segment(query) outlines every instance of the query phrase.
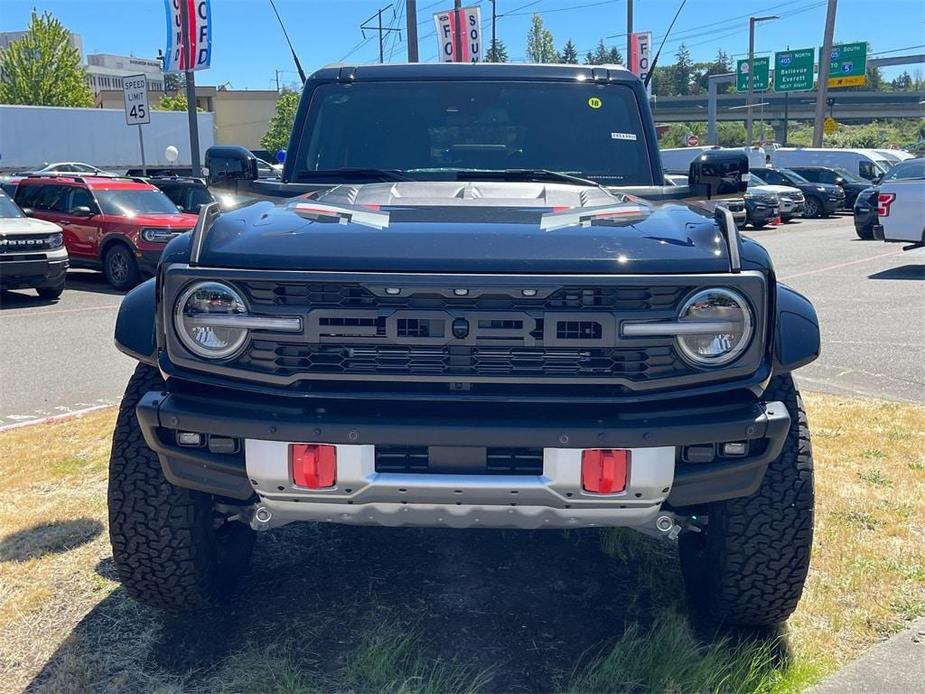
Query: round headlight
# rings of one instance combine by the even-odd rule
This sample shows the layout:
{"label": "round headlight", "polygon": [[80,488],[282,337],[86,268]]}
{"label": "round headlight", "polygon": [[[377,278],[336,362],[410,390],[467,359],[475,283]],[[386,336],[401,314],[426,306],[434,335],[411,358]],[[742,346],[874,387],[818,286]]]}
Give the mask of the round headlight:
{"label": "round headlight", "polygon": [[[221,318],[247,314],[247,307],[240,295],[230,287],[220,282],[206,281],[194,284],[184,291],[176,305],[174,319],[176,331],[185,347],[198,356],[209,359],[223,359],[231,356],[239,350],[247,339],[248,330],[222,324]],[[211,317],[219,320],[210,321]]]}
{"label": "round headlight", "polygon": [[704,324],[704,332],[679,335],[676,340],[682,356],[696,366],[716,366],[729,363],[739,356],[747,347],[753,332],[751,312],[745,299],[737,292],[727,289],[716,288],[698,291],[683,304],[679,314],[679,320]]}

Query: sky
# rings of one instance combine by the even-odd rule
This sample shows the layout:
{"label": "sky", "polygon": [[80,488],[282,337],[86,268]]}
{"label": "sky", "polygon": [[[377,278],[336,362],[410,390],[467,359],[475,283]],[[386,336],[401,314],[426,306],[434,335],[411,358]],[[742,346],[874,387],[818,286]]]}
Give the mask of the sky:
{"label": "sky", "polygon": [[[686,43],[695,61],[710,61],[721,47],[735,60],[748,54],[748,16],[779,15],[779,19],[757,25],[756,54],[822,45],[826,0],[687,0],[662,53],[661,64],[672,63],[679,43]],[[227,86],[234,89],[272,89],[278,76],[282,84],[294,85],[297,79],[289,51],[268,0],[212,0],[213,32],[212,68],[197,73],[197,84]],[[0,32],[26,29],[33,8],[54,13],[72,32],[81,34],[85,53],[108,53],[153,58],[166,47],[165,0],[0,0]],[[388,0],[275,0],[306,73],[331,62],[377,62],[379,45],[374,32],[361,33],[360,24],[388,4]],[[625,54],[626,0],[496,0],[498,37],[505,42],[511,61],[524,60],[527,36],[533,11],[541,14],[559,49],[570,38],[583,56],[601,37]],[[871,54],[900,55],[925,52],[925,3],[921,0],[839,0],[835,32],[835,42],[869,41]],[[634,0],[634,30],[651,31],[657,48],[681,0]],[[420,59],[435,61],[437,52],[432,13],[452,6],[452,0],[418,0]],[[392,0],[393,6],[383,14],[385,26],[401,27],[403,32],[389,32],[385,50],[386,61],[399,62],[406,59],[404,0]],[[480,5],[487,40],[491,5],[489,0],[464,0],[464,6]],[[904,67],[884,68],[887,79],[897,76]],[[906,66],[910,73],[923,73],[925,65]]]}

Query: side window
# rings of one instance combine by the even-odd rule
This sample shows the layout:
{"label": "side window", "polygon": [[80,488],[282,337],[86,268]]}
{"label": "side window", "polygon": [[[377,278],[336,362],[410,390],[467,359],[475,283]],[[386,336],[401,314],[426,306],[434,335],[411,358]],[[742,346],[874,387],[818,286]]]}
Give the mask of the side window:
{"label": "side window", "polygon": [[189,209],[195,213],[198,212],[199,206],[210,203],[213,201],[211,196],[206,188],[202,187],[190,188],[190,203],[187,209]]}
{"label": "side window", "polygon": [[61,212],[66,212],[66,202],[68,191],[65,186],[57,185],[45,185],[40,187],[41,189],[33,205],[35,209],[48,211]]}
{"label": "side window", "polygon": [[74,188],[71,193],[70,203],[68,207],[68,213],[78,207],[87,207],[92,211],[96,211],[96,206],[88,189],[82,188]]}
{"label": "side window", "polygon": [[816,182],[823,178],[824,173],[816,170],[796,170],[797,172],[809,181]]}
{"label": "side window", "polygon": [[871,180],[877,176],[877,172],[876,172],[872,163],[868,161],[859,161],[859,175],[864,178]]}
{"label": "side window", "polygon": [[817,179],[808,179],[824,183],[835,184],[837,177],[834,172],[826,170],[827,171],[820,171]]}
{"label": "side window", "polygon": [[764,170],[761,175],[768,184],[775,185],[787,185],[787,181],[778,172],[770,170]]}
{"label": "side window", "polygon": [[15,197],[16,203],[22,208],[35,208],[35,204],[43,187],[39,185],[19,185],[16,190]]}

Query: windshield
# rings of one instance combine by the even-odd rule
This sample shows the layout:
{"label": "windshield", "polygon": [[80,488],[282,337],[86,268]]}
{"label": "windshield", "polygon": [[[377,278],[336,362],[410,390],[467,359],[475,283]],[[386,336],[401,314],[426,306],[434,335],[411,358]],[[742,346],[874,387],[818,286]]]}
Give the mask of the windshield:
{"label": "windshield", "polygon": [[868,182],[842,168],[835,168],[834,170],[837,174],[839,176],[847,182],[852,183],[868,183]]}
{"label": "windshield", "polygon": [[25,216],[17,205],[4,193],[0,192],[0,218],[21,218]]}
{"label": "windshield", "polygon": [[794,171],[786,168],[779,169],[779,172],[791,180],[791,182],[800,183],[811,183],[807,179],[803,177]]}
{"label": "windshield", "polygon": [[894,167],[897,162],[884,159],[878,159],[874,161],[884,173],[888,172]]}
{"label": "windshield", "polygon": [[416,180],[453,180],[458,171],[526,169],[569,173],[611,185],[654,185],[646,139],[634,93],[629,86],[571,82],[423,82],[331,84],[321,85],[314,91],[302,134],[301,160],[295,162],[295,180],[299,171],[311,172],[344,169],[386,170],[398,172]]}
{"label": "windshield", "polygon": [[133,216],[139,214],[176,214],[178,210],[176,205],[160,190],[148,190],[130,189],[118,190],[95,190],[97,200],[103,214],[126,216]]}
{"label": "windshield", "polygon": [[749,178],[748,187],[751,187],[767,185],[766,182],[754,173],[750,171]]}

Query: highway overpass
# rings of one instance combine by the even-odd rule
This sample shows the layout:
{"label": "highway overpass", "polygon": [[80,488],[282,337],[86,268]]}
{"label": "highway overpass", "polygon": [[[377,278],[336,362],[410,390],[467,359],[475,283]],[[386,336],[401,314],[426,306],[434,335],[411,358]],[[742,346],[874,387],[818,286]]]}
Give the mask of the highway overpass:
{"label": "highway overpass", "polygon": [[[832,105],[825,111],[841,123],[865,123],[884,118],[925,118],[925,94],[916,92],[850,91],[828,90]],[[789,105],[785,94],[755,92],[753,99],[753,119],[769,122],[783,121],[787,109],[789,121],[814,119],[816,91],[789,93]],[[695,96],[656,97],[652,102],[653,112],[656,123],[663,124],[675,122],[694,122],[707,120],[708,96],[704,94]],[[718,98],[717,119],[721,121],[744,121],[746,116],[746,94],[720,94]]]}

